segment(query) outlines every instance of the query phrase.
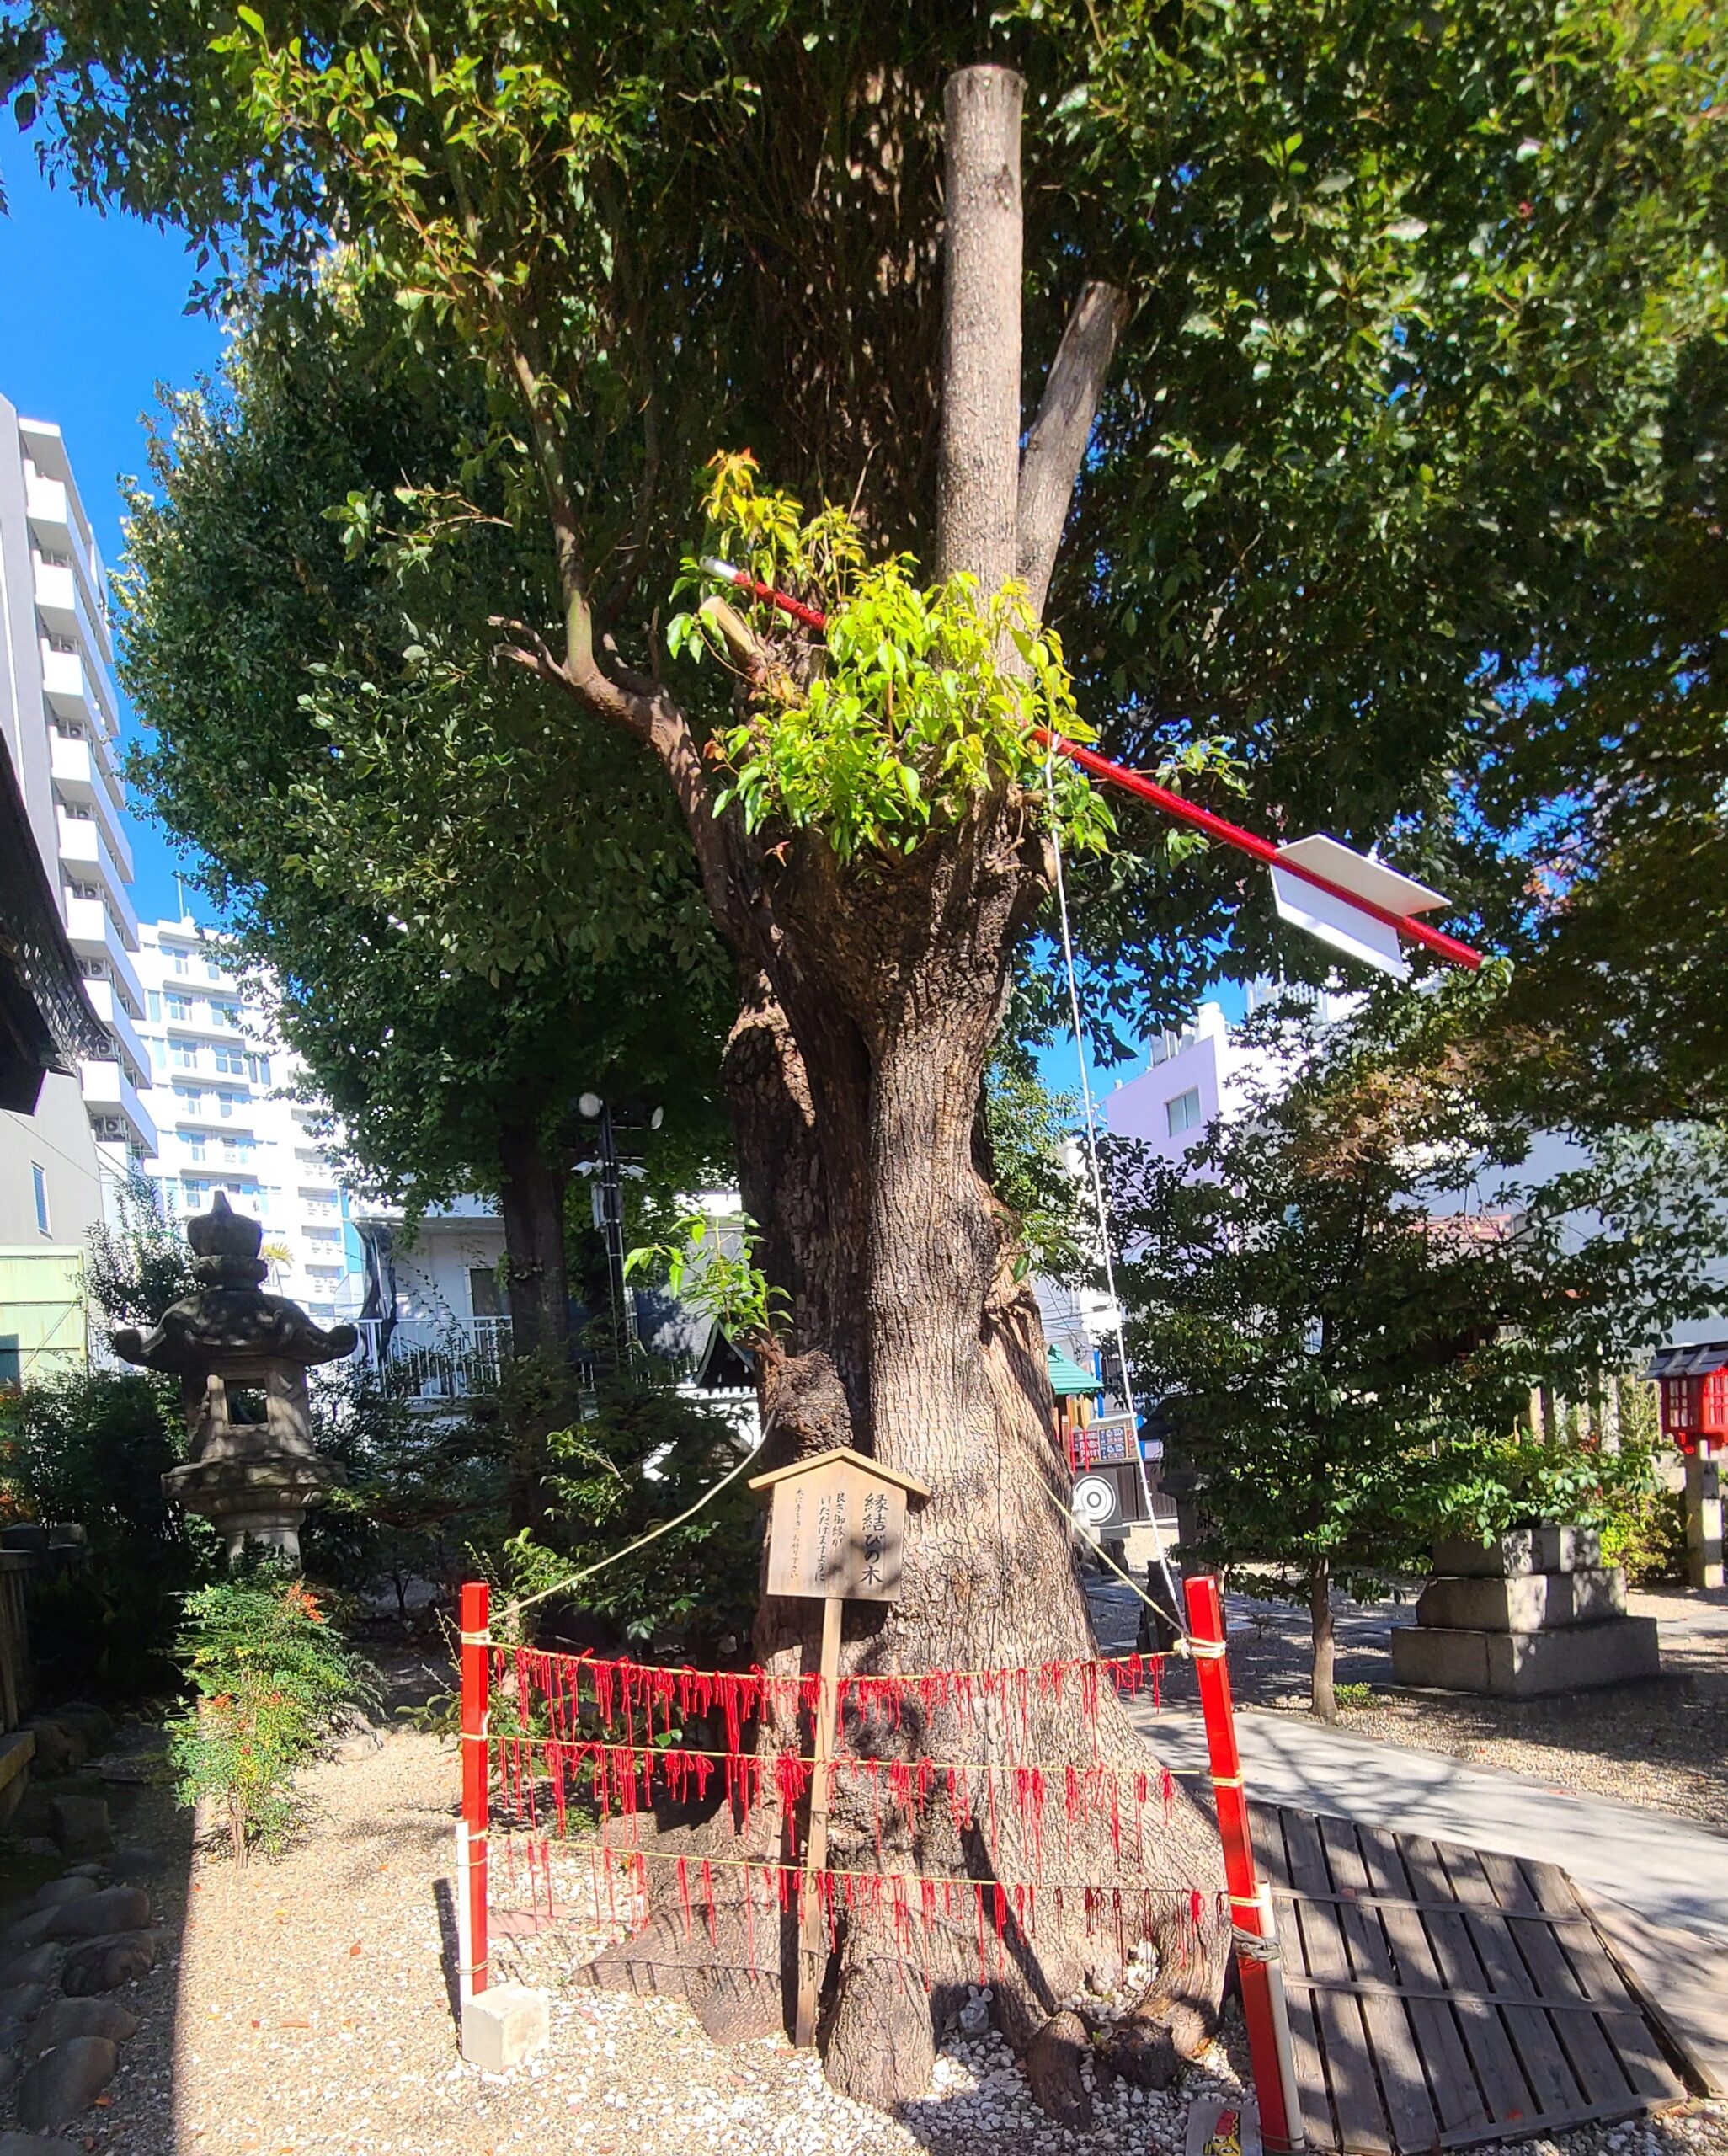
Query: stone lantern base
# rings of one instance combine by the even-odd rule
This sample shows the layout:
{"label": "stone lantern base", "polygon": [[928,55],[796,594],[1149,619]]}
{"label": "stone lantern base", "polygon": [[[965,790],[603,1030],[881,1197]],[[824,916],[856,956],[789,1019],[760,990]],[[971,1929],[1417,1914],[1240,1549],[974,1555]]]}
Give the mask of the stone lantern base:
{"label": "stone lantern base", "polygon": [[252,1459],[228,1458],[188,1463],[163,1476],[165,1494],[188,1511],[208,1517],[223,1537],[230,1560],[238,1559],[248,1545],[278,1550],[292,1563],[300,1561],[300,1532],[307,1510],[341,1479],[339,1470],[327,1461],[312,1456],[269,1454]]}

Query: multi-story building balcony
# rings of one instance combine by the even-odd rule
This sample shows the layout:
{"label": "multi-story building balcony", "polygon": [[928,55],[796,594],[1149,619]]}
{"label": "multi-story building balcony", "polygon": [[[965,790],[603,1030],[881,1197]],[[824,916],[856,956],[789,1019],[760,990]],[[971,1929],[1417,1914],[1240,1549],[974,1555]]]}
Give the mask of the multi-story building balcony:
{"label": "multi-story building balcony", "polygon": [[511,1321],[508,1315],[429,1322],[402,1321],[388,1326],[378,1319],[358,1320],[362,1361],[424,1400],[462,1400],[497,1392],[502,1364],[511,1353]]}
{"label": "multi-story building balcony", "polygon": [[86,881],[97,877],[119,910],[132,917],[133,931],[136,936],[136,917],[126,887],[132,878],[130,854],[123,866],[109,845],[100,819],[93,813],[82,814],[61,803],[56,805],[59,857],[72,881]]}
{"label": "multi-story building balcony", "polygon": [[41,641],[40,654],[44,694],[51,709],[60,718],[99,728],[106,737],[112,738],[118,734],[118,722],[106,684],[88,664],[81,650],[61,648],[45,637]]}
{"label": "multi-story building balcony", "polygon": [[112,664],[112,651],[105,615],[92,600],[89,576],[72,555],[45,554],[39,547],[32,554],[35,599],[38,616],[51,635],[79,641],[103,667]]}
{"label": "multi-story building balcony", "polygon": [[91,1002],[133,1067],[142,1073],[150,1068],[149,1054],[132,1019],[113,982],[99,979],[87,979],[84,985]]}
{"label": "multi-story building balcony", "polygon": [[67,638],[74,638],[81,632],[81,607],[77,581],[70,555],[58,558],[35,550],[32,556],[35,606],[44,626],[51,632]]}
{"label": "multi-story building balcony", "polygon": [[120,820],[125,804],[104,744],[85,735],[56,729],[50,732],[51,773],[57,800],[67,804],[90,808],[115,857],[130,878],[134,861],[130,840]]}
{"label": "multi-story building balcony", "polygon": [[19,418],[17,432],[23,456],[26,517],[39,550],[69,558],[77,576],[86,608],[101,626],[100,649],[105,663],[109,660],[106,599],[100,554],[75,485],[71,484],[64,440],[57,426]]}
{"label": "multi-story building balcony", "polygon": [[72,909],[79,901],[92,902],[109,915],[118,937],[130,953],[139,949],[138,922],[130,894],[124,887],[95,880],[88,864],[63,874],[63,893],[67,911],[67,931],[76,947],[81,947],[79,933],[72,926]]}
{"label": "multi-story building balcony", "polygon": [[127,944],[122,924],[100,896],[72,893],[65,898],[67,935],[80,958],[104,958],[139,1007],[144,1007],[144,992],[131,953],[138,948],[134,922],[132,941]]}
{"label": "multi-story building balcony", "polygon": [[51,551],[72,554],[80,540],[75,526],[69,494],[66,484],[26,463],[24,469],[27,519],[39,543]]}
{"label": "multi-story building balcony", "polygon": [[141,1101],[138,1087],[118,1057],[113,1060],[81,1062],[80,1073],[83,1102],[99,1139],[124,1143],[128,1150],[147,1156],[157,1152],[158,1141],[154,1123]]}

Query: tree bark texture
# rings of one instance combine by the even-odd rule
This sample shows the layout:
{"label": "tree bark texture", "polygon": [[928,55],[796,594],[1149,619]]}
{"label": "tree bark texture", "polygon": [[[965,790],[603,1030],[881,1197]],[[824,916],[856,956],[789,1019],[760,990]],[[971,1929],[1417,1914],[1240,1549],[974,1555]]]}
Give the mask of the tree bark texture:
{"label": "tree bark texture", "polygon": [[981,65],[952,76],[946,92],[944,342],[937,508],[937,576],[972,574],[987,598],[1015,575],[1021,343],[1022,226],[1020,140],[1024,83],[1010,69]]}
{"label": "tree bark texture", "polygon": [[[761,1231],[761,1262],[788,1299],[790,1319],[761,1358],[765,1469],[845,1443],[929,1484],[932,1497],[908,1518],[901,1599],[846,1608],[842,1676],[1028,1668],[1095,1653],[1075,1566],[1067,1488],[1035,1297],[1016,1277],[1011,1233],[973,1157],[973,1124],[1016,947],[1050,885],[1041,798],[998,785],[909,854],[839,862],[819,830],[746,835],[734,809],[717,819],[700,750],[662,686],[596,664],[579,590],[571,588],[571,647],[560,662],[538,643],[512,654],[654,750],[683,804],[716,919],[739,957],[742,1006],[725,1058],[744,1199]],[[1192,1894],[1211,1911],[1223,1872],[1214,1831],[1183,1795],[1123,1838],[1103,1811],[1059,1823],[1048,1853],[1030,1817],[1010,1801],[967,1822],[937,1804],[887,1812],[843,1773],[829,1813],[829,1864],[838,1870],[1074,1887],[1059,1909],[1047,1892],[1036,1924],[1006,1924],[993,2009],[1053,2116],[1077,2121],[1089,2106],[1079,2070],[1091,2040],[1069,2005],[1088,1986],[1117,1983],[1134,1940],[1088,1912],[1084,1888],[1155,1887],[1154,1962],[1135,2012],[1107,2036],[1123,2071],[1157,2082],[1203,2041],[1217,2003],[1225,1940],[1211,1919],[1194,1935]],[[938,488],[938,575],[970,573],[986,595],[1017,574],[1044,590],[1123,307],[1105,287],[1088,287],[1053,367],[1021,472],[1019,79],[1000,67],[976,67],[951,81],[947,99],[945,355]],[[937,2029],[979,1969],[969,1897],[965,1915],[907,1941],[881,1904],[843,1909],[822,1975],[819,2036],[829,2079],[853,2097],[888,2105],[927,2086]],[[1155,1764],[1106,1681],[1094,1716],[1034,1690],[1022,1706],[904,1696],[899,1715],[848,1700],[840,1746],[852,1758],[1037,1771],[1051,1788],[1101,1769],[1123,1787]],[[675,1905],[595,1965],[597,1980],[685,1995],[716,2037],[759,2034],[782,2025],[787,2004],[774,1977],[750,1973],[739,1907],[722,1889],[714,1938]],[[764,1800],[742,1817],[728,1808],[666,1847],[777,1863],[797,1846],[766,1774]],[[821,1604],[763,1597],[754,1639],[757,1659],[776,1677],[816,1668]],[[763,1755],[809,1752],[809,1731],[771,1718],[756,1735]],[[749,632],[739,623],[736,655],[748,680]]]}
{"label": "tree bark texture", "polygon": [[511,1433],[508,1505],[512,1529],[537,1524],[543,1509],[541,1492],[547,1465],[546,1437],[558,1422],[559,1379],[570,1345],[564,1214],[567,1175],[545,1155],[536,1119],[506,1124],[500,1133],[500,1207],[504,1229],[513,1360],[524,1368],[510,1409]]}

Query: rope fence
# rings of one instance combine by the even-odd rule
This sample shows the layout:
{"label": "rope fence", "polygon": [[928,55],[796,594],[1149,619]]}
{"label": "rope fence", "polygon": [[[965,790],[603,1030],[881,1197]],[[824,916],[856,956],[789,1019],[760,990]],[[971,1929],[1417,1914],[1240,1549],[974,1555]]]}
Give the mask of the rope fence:
{"label": "rope fence", "polygon": [[[1098,1712],[1106,1699],[1163,1700],[1165,1658],[1155,1653],[1071,1657],[1030,1665],[838,1676],[828,1697],[821,1673],[702,1670],[497,1642],[485,1584],[464,1587],[461,1620],[462,1819],[457,1833],[463,1998],[478,1999],[490,1982],[491,1940],[568,1924],[619,1967],[665,1967],[669,1956],[758,1980],[861,1951],[851,1935],[863,1921],[888,1935],[904,1982],[923,1982],[920,1956],[973,1956],[981,1986],[1024,1961],[1047,1924],[1111,1940],[1125,1967],[1147,1941],[1181,1964],[1220,1935],[1235,1940],[1265,2143],[1288,2148],[1295,2111],[1270,1904],[1254,1873],[1215,1581],[1187,1582],[1187,1615],[1223,1843],[1224,1882],[1162,1877],[1151,1836],[1176,1801],[1174,1781],[1161,1764],[1097,1758]],[[718,1796],[731,1807],[739,1852],[656,1848],[642,1833],[660,1802],[683,1806]],[[813,1864],[798,1823],[822,1791],[846,1794],[866,1832],[845,1862]],[[1067,1715],[1080,1758],[1016,1755],[1056,1709]],[[965,1853],[965,1869],[920,1873],[909,1848],[936,1829]],[[820,1758],[804,1735],[820,1710],[846,1742]],[[942,1736],[974,1737],[989,1756],[955,1757]],[[496,1882],[517,1906],[491,1906]]]}

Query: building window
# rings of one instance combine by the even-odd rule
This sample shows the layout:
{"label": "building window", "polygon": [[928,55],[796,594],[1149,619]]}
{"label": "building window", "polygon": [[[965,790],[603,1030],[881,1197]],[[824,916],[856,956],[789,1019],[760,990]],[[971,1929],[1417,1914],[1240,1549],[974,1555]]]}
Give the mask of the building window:
{"label": "building window", "polygon": [[183,1070],[194,1070],[199,1066],[199,1051],[197,1043],[176,1040],[169,1043],[170,1063],[173,1068]]}
{"label": "building window", "polygon": [[185,949],[169,947],[168,953],[173,971],[176,975],[185,976],[189,974],[190,968],[189,954]]}
{"label": "building window", "polygon": [[220,1074],[243,1077],[245,1074],[246,1057],[239,1048],[224,1043],[216,1043],[214,1048],[215,1068]]}
{"label": "building window", "polygon": [[472,1313],[477,1318],[493,1318],[508,1315],[509,1305],[497,1269],[493,1267],[469,1267],[468,1276]]}
{"label": "building window", "polygon": [[206,1158],[206,1141],[203,1134],[186,1134],[184,1139],[188,1157],[195,1162],[202,1163]]}
{"label": "building window", "polygon": [[248,1075],[253,1084],[267,1086],[271,1082],[270,1065],[268,1056],[249,1055],[246,1058]]}
{"label": "building window", "polygon": [[168,1062],[167,1046],[161,1039],[152,1037],[147,1043],[153,1069],[158,1071],[166,1070]]}
{"label": "building window", "polygon": [[192,1017],[193,1006],[190,999],[170,990],[166,995],[166,1010],[168,1019],[179,1022],[189,1022]]}
{"label": "building window", "polygon": [[237,1029],[240,1022],[239,1007],[211,998],[210,1006],[212,1023],[232,1027]]}
{"label": "building window", "polygon": [[51,1233],[48,1187],[45,1168],[40,1164],[32,1163],[32,1181],[36,1223],[40,1232],[45,1235]]}
{"label": "building window", "polygon": [[148,990],[147,993],[147,1005],[149,1017],[153,1022],[160,1022],[163,1018],[163,1000],[160,992],[155,990]]}
{"label": "building window", "polygon": [[1166,1102],[1167,1130],[1170,1135],[1178,1135],[1198,1126],[1203,1121],[1200,1090],[1197,1086],[1190,1088]]}

